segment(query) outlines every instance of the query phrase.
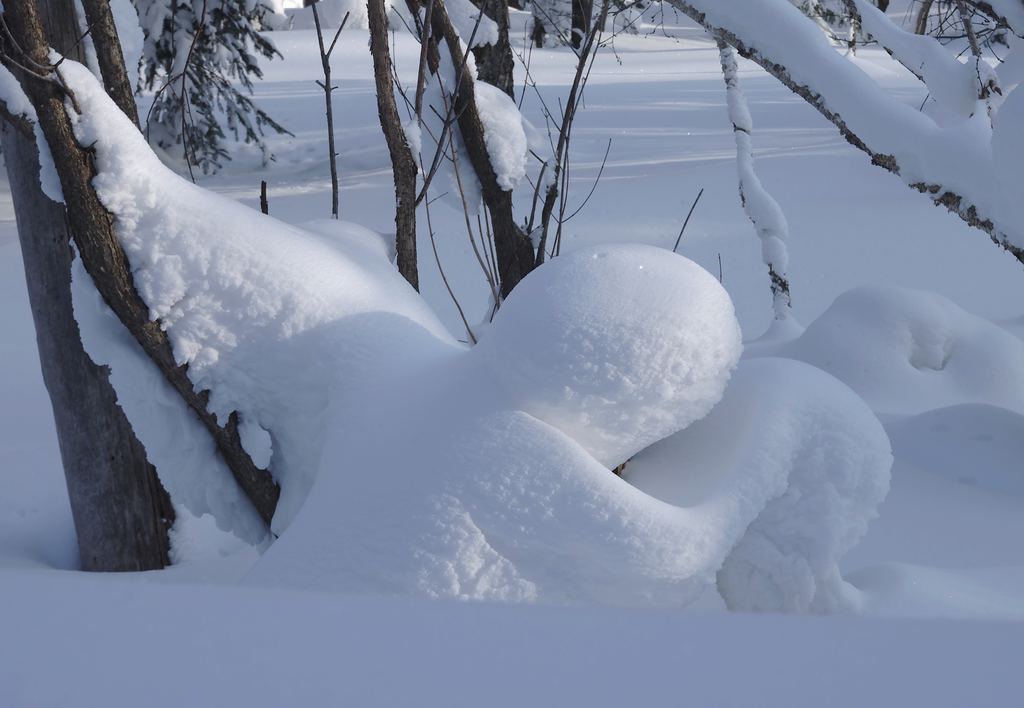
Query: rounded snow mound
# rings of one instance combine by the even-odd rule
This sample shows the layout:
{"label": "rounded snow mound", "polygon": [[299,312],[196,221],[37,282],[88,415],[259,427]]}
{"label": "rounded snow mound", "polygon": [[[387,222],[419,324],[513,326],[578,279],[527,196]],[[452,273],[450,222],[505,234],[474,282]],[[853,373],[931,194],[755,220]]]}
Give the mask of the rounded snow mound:
{"label": "rounded snow mound", "polygon": [[869,407],[846,386],[820,370],[792,360],[767,358],[742,361],[721,402],[705,419],[638,454],[625,469],[625,479],[648,494],[702,518],[707,533],[732,549],[721,555],[717,578],[718,590],[730,609],[753,611],[830,611],[855,607],[856,595],[841,579],[836,563],[859,541],[887,492],[892,458],[887,434]]}
{"label": "rounded snow mound", "polygon": [[605,466],[616,466],[636,452],[705,416],[720,398],[742,349],[740,330],[730,298],[716,279],[692,261],[664,250],[646,246],[626,245],[583,249],[551,261],[524,278],[506,302],[477,350],[513,407],[529,413],[569,435]]}
{"label": "rounded snow mound", "polygon": [[853,289],[839,296],[826,312],[808,327],[802,336],[781,351],[782,355],[808,362],[834,375],[855,390],[876,412],[888,414],[916,414],[928,410],[966,403],[985,403],[1021,412],[1024,407],[1024,343],[990,322],[969,313],[941,295],[910,289],[886,287]]}

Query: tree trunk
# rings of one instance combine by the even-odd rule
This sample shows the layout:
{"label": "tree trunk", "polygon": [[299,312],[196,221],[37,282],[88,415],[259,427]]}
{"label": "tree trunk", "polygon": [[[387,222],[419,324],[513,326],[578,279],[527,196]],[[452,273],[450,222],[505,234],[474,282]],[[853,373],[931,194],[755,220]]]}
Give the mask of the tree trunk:
{"label": "tree trunk", "polygon": [[[61,182],[71,235],[86,269],[106,303],[170,384],[203,423],[237,482],[268,526],[275,510],[280,491],[269,472],[257,467],[242,446],[238,431],[238,415],[233,413],[223,427],[207,409],[208,391],[195,391],[185,366],[176,364],[168,338],[159,321],[149,320],[149,309],[136,291],[128,261],[114,232],[112,216],[101,203],[92,185],[96,173],[91,151],[80,146],[75,138],[65,99],[69,97],[57,81],[42,80],[21,75],[21,86],[38,115],[39,126],[49,146]],[[14,4],[8,3],[4,14],[11,43],[24,51],[24,64],[44,67],[49,60],[36,0],[20,0]],[[48,69],[47,79],[54,79],[59,69]]]}
{"label": "tree trunk", "polygon": [[571,0],[571,14],[572,26],[570,42],[573,49],[579,49],[583,42],[584,38],[588,36],[591,28],[593,9],[593,0]]}
{"label": "tree trunk", "polygon": [[[467,154],[479,181],[484,202],[490,212],[499,274],[501,295],[505,298],[520,280],[534,268],[535,256],[532,243],[515,222],[513,217],[512,192],[501,188],[491,162],[484,138],[484,129],[476,105],[473,79],[457,79],[458,89],[454,98],[456,116]],[[431,14],[435,38],[445,41],[455,67],[464,66],[464,54],[461,47],[461,41],[448,16],[443,0],[435,0],[435,6]]]}
{"label": "tree trunk", "polygon": [[915,22],[915,33],[921,35],[926,34],[927,30],[928,20],[933,4],[933,0],[922,0],[921,5],[918,11]]}
{"label": "tree trunk", "polygon": [[416,246],[416,183],[417,167],[403,128],[394,95],[392,75],[392,62],[388,45],[388,30],[387,13],[382,0],[368,0],[368,18],[370,37],[370,50],[373,62],[379,119],[388,147],[393,170],[396,196],[396,248],[399,271],[415,289],[419,289]]}
{"label": "tree trunk", "polygon": [[477,67],[478,78],[500,89],[514,99],[514,60],[509,38],[509,0],[474,0],[475,4],[483,11],[486,16],[495,21],[498,29],[498,41],[493,45],[486,45],[472,48]]}
{"label": "tree trunk", "polygon": [[[134,96],[134,87],[128,75],[109,0],[81,0],[96,53],[103,83],[107,93],[123,112],[139,127],[140,123]],[[63,3],[68,0],[59,0]]]}
{"label": "tree trunk", "polygon": [[[169,545],[167,531],[175,516],[171,504],[117,400],[109,379],[109,370],[95,365],[84,351],[71,305],[69,232],[63,206],[49,200],[42,192],[39,181],[38,153],[34,140],[15,129],[14,124],[2,125],[3,150],[9,177],[43,377],[50,396],[83,570],[118,571],[158,569],[168,564]],[[51,42],[56,49],[73,58],[80,57],[73,0],[48,0],[44,6]]]}

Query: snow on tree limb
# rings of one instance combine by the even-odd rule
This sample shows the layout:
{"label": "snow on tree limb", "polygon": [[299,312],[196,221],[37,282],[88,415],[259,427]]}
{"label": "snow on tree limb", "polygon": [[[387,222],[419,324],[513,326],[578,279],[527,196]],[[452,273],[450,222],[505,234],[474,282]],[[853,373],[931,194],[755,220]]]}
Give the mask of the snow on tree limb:
{"label": "snow on tree limb", "polygon": [[991,131],[987,114],[981,111],[951,127],[940,126],[933,119],[896,100],[865,74],[861,69],[839,54],[813,23],[786,0],[736,0],[726,3],[709,0],[668,0],[671,4],[707,29],[717,39],[734,46],[742,57],[752,60],[812,106],[837,127],[847,142],[869,155],[873,163],[901,177],[908,186],[929,196],[936,205],[944,206],[968,224],[988,234],[992,240],[1024,263],[1024,233],[1018,223],[996,221],[993,200],[994,179],[992,166]]}
{"label": "snow on tree limb", "polygon": [[764,188],[754,168],[751,136],[752,122],[744,94],[739,86],[735,50],[723,43],[719,43],[720,62],[727,89],[727,102],[730,119],[732,123],[737,150],[737,168],[739,175],[739,191],[742,204],[762,243],[762,258],[769,271],[775,320],[786,320],[791,314],[790,286],[787,275],[788,257],[786,242],[788,235],[788,224],[781,208],[775,200]]}

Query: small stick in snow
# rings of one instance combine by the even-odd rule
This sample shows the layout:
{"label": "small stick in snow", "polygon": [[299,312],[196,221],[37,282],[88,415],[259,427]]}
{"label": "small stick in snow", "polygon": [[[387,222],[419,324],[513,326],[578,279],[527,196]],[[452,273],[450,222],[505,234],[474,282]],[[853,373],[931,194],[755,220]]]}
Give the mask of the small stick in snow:
{"label": "small stick in snow", "polygon": [[687,215],[684,221],[672,251],[674,253],[676,252],[680,244],[686,228],[694,211],[704,192],[703,186],[699,191],[689,210]]}
{"label": "small stick in snow", "polygon": [[267,193],[267,183],[265,180],[261,180],[260,195],[260,209],[263,214],[268,215],[269,213],[269,205]]}

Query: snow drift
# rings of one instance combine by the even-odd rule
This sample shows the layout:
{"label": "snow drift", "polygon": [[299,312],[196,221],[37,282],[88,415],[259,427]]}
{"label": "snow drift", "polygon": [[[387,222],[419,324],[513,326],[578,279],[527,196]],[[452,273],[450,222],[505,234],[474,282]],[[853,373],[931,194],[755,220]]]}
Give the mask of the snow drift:
{"label": "snow drift", "polygon": [[1021,412],[1024,399],[1024,343],[992,323],[967,312],[949,300],[936,294],[903,287],[856,288],[843,294],[791,344],[778,350],[781,355],[806,361],[836,376],[864,398],[877,414],[914,414],[963,403],[983,403]]}
{"label": "snow drift", "polygon": [[[689,602],[716,581],[732,606],[758,609],[832,609],[843,597],[834,562],[857,538],[884,493],[889,457],[886,437],[863,403],[826,375],[798,363],[751,362],[716,409],[740,353],[740,333],[729,297],[714,278],[683,257],[647,246],[614,246],[576,251],[539,268],[519,285],[476,350],[459,345],[394,269],[380,237],[350,224],[300,230],[203,190],[167,171],[86,70],[67,61],[64,72],[83,110],[75,129],[80,142],[95,145],[98,195],[111,212],[141,293],[197,388],[210,390],[210,407],[219,417],[238,411],[248,451],[268,465],[283,489],[273,531],[282,534],[248,576],[251,584],[439,597],[676,606]],[[176,502],[255,542],[263,535],[199,427],[103,305],[81,269],[74,280],[76,310],[90,355],[111,366],[118,396]],[[645,491],[612,474],[608,467],[708,415],[707,422],[665,442],[680,453],[658,474],[707,495],[700,503]]]}

